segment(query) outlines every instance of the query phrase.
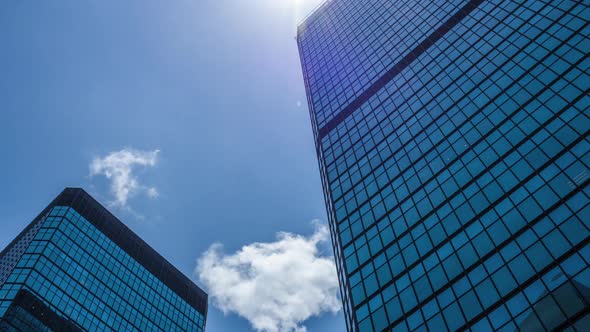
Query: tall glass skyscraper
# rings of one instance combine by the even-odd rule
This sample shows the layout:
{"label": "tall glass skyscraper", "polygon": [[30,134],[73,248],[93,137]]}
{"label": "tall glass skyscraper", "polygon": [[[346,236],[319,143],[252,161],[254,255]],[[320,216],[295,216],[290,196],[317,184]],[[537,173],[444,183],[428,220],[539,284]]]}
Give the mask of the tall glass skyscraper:
{"label": "tall glass skyscraper", "polygon": [[0,254],[0,331],[195,331],[204,332],[207,310],[207,295],[83,190],[67,188]]}
{"label": "tall glass skyscraper", "polygon": [[297,37],[347,323],[348,331],[545,330],[571,328],[590,332],[590,146],[590,58],[590,2],[565,0],[512,1],[382,0],[330,0],[311,14],[299,27]]}

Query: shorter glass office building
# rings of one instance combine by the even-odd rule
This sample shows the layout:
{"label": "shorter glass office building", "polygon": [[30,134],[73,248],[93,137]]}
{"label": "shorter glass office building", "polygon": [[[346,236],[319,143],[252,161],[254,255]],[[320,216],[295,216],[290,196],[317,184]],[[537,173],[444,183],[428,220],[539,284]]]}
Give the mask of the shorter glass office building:
{"label": "shorter glass office building", "polygon": [[199,288],[82,189],[67,188],[11,243],[0,254],[0,331],[78,331],[82,330],[149,331],[204,331],[207,311],[207,294]]}

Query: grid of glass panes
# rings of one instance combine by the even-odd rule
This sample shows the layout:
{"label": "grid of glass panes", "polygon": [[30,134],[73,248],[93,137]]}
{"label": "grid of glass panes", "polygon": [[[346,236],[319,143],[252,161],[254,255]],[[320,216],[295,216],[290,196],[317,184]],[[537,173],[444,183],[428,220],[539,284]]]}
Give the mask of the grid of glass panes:
{"label": "grid of glass panes", "polygon": [[300,44],[312,101],[316,111],[315,115],[320,128],[397,62],[467,1],[456,2],[421,0],[411,2],[401,1],[357,1],[343,0],[328,3],[329,9],[323,10],[302,25],[303,30],[300,34]]}
{"label": "grid of glass panes", "polygon": [[42,252],[41,256],[28,257],[26,253],[21,261],[28,260],[34,264],[34,269],[28,271],[25,283],[26,288],[43,300],[58,313],[73,320],[85,329],[92,330],[110,328],[117,330],[185,330],[203,331],[204,316],[189,305],[75,211],[66,207],[55,207],[41,229],[49,241],[38,249],[30,248],[31,254]]}
{"label": "grid of glass panes", "polygon": [[[550,252],[544,256],[539,244],[523,246],[516,238],[534,233],[543,241],[565,238],[563,248],[583,245],[588,239],[587,181],[590,176],[588,97],[590,34],[587,18],[590,14],[587,4],[572,1],[530,2],[497,1],[484,3],[355,112],[322,139],[324,162],[336,213],[352,290],[353,301],[361,330],[377,330],[399,324],[412,331],[444,317],[433,313],[448,311],[447,324],[470,324],[507,300],[505,293],[491,303],[485,303],[472,291],[488,279],[465,282],[471,272],[483,269],[483,264],[494,252],[515,247],[535,266],[529,281],[545,273],[534,257],[544,257],[548,263],[565,261],[568,252]],[[569,219],[552,219],[547,215],[562,208],[573,196],[580,204],[569,209]],[[555,227],[545,233],[535,233],[535,225],[545,224],[548,217]],[[456,321],[448,322],[454,308],[460,313]],[[500,283],[509,280],[499,276],[489,282]],[[523,287],[522,279],[513,286]],[[497,270],[488,270],[489,277]],[[471,303],[475,297],[480,305]]]}
{"label": "grid of glass panes", "polygon": [[12,271],[31,242],[35,236],[38,230],[41,226],[43,222],[43,218],[39,218],[39,220],[15,243],[0,257],[0,287],[1,287]]}
{"label": "grid of glass panes", "polygon": [[15,244],[15,253],[17,253],[18,259],[11,269],[3,284],[0,287],[0,320],[8,312],[18,292],[24,287],[24,283],[28,277],[35,263],[40,256],[48,241],[51,234],[46,231],[43,227],[47,218],[42,218],[35,225],[22,239]]}
{"label": "grid of glass panes", "polygon": [[[561,109],[548,105],[540,105],[531,102],[524,111],[512,100],[518,97],[514,92],[519,94],[528,93],[517,83],[512,85],[512,89],[498,95],[494,101],[483,100],[482,92],[472,83],[474,91],[478,90],[475,98],[463,97],[458,106],[453,106],[433,122],[429,122],[426,114],[423,125],[413,117],[414,126],[406,127],[387,137],[396,139],[380,144],[381,151],[373,150],[361,160],[358,168],[353,157],[350,169],[344,170],[340,183],[332,182],[331,186],[339,221],[348,223],[342,228],[343,242],[347,244],[367,228],[376,224],[373,219],[381,217],[380,210],[387,209],[401,201],[407,204],[412,189],[426,184],[425,188],[414,197],[410,204],[418,206],[423,214],[428,213],[428,207],[421,208],[420,203],[427,204],[426,193],[433,202],[429,204],[436,206],[456,191],[444,181],[449,177],[447,167],[454,175],[461,171],[465,180],[482,172],[482,164],[488,165],[508,150],[505,140],[512,139],[517,145],[525,135],[529,135],[558,111],[569,117],[573,114],[576,121],[560,130],[575,135],[584,133],[587,118],[584,112],[585,101],[582,82],[589,77],[573,65],[568,64],[567,60],[548,63],[554,70],[558,65],[567,65],[562,71],[568,74],[550,86],[545,86],[558,74],[552,73],[533,79],[529,73],[522,79],[527,82],[538,81],[537,87],[542,87],[549,103],[564,102],[558,95],[572,100],[581,99],[571,108],[565,103]],[[583,54],[578,51],[568,52],[573,48],[562,45],[568,53],[566,57],[583,60]],[[404,112],[405,105],[400,105],[393,117],[397,118],[401,114],[410,114],[412,110]],[[471,145],[483,137],[487,138],[469,151],[466,139]],[[382,134],[378,125],[369,137],[373,138]],[[439,184],[433,181],[432,174],[441,174]],[[478,109],[476,102],[488,104],[487,109]],[[512,65],[504,74],[517,72]],[[363,147],[369,145],[356,142],[355,146]],[[545,71],[550,70],[548,66],[538,65]],[[469,165],[469,169],[460,169],[462,164]],[[414,137],[410,136],[414,132],[420,133]],[[435,187],[444,187],[437,192]],[[479,155],[480,161],[472,157]],[[402,209],[407,218],[408,211]],[[499,130],[493,128],[499,124]],[[511,133],[503,136],[502,132]],[[555,110],[547,110],[550,106]]]}

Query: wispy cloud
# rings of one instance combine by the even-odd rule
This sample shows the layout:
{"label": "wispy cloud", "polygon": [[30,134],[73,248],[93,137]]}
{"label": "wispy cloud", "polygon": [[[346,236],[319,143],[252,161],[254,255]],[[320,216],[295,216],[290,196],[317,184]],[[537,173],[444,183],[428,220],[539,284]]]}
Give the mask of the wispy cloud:
{"label": "wispy cloud", "polygon": [[144,192],[151,198],[155,198],[159,195],[156,187],[148,187],[140,184],[137,178],[133,173],[133,169],[137,166],[146,167],[151,167],[155,166],[158,160],[159,150],[147,151],[143,151],[127,148],[118,151],[112,152],[103,157],[95,157],[89,166],[91,176],[102,175],[110,180],[110,190],[114,197],[113,205],[121,207],[127,206],[128,199],[139,192]]}
{"label": "wispy cloud", "polygon": [[149,187],[146,192],[148,196],[148,197],[153,198],[157,198],[159,195],[159,193],[155,187]]}
{"label": "wispy cloud", "polygon": [[338,284],[335,265],[332,257],[322,256],[319,251],[318,245],[329,240],[329,232],[326,226],[317,225],[315,232],[309,237],[284,232],[278,233],[276,242],[248,244],[233,254],[223,254],[221,244],[214,244],[199,258],[195,273],[208,290],[213,299],[213,303],[225,313],[233,312],[247,319],[256,330],[270,332],[307,331],[303,323],[309,318],[327,312],[337,313],[340,308],[340,301],[338,297]]}

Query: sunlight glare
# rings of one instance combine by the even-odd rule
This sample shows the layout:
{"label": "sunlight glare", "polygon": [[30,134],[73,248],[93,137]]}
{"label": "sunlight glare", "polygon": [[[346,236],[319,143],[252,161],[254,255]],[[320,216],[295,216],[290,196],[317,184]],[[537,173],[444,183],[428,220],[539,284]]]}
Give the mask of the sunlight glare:
{"label": "sunlight glare", "polygon": [[326,0],[285,0],[290,2],[296,24],[300,23],[306,17],[319,5]]}

